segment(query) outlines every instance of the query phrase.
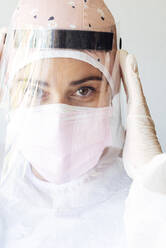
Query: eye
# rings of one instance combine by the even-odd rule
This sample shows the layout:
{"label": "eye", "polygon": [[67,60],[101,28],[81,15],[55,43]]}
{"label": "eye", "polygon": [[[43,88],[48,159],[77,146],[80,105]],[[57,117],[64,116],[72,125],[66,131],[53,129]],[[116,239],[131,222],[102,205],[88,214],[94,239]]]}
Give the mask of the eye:
{"label": "eye", "polygon": [[86,87],[82,87],[77,90],[76,93],[77,96],[89,96],[96,91],[96,89],[92,87],[88,86],[84,86]]}
{"label": "eye", "polygon": [[44,98],[48,96],[48,92],[44,91],[42,88],[38,88],[36,92],[36,96],[39,100],[40,99]]}
{"label": "eye", "polygon": [[34,96],[38,99],[46,98],[48,96],[48,92],[44,91],[43,89],[39,87],[38,86],[37,90],[35,86],[32,86],[28,88],[24,91],[27,92],[28,92],[28,95],[29,93],[31,97],[35,97]]}

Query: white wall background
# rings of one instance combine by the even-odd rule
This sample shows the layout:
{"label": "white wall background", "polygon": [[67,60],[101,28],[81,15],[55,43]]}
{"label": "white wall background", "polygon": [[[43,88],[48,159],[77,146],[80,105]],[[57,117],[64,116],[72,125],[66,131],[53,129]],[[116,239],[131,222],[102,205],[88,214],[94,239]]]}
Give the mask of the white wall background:
{"label": "white wall background", "polygon": [[[104,0],[112,12],[114,16],[120,20],[120,33],[123,39],[123,48],[134,54],[137,58],[144,91],[146,97],[151,111],[152,116],[155,122],[158,135],[164,151],[166,150],[166,1],[164,0]],[[0,14],[0,26],[8,25],[11,14],[18,0],[6,0],[1,3]]]}

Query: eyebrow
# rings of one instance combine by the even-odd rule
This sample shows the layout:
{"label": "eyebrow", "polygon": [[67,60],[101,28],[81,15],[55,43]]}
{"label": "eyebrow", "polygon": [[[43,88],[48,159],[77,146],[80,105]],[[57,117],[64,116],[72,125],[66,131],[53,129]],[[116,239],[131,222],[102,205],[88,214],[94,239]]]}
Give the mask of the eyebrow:
{"label": "eyebrow", "polygon": [[28,81],[30,83],[36,83],[40,86],[49,87],[49,83],[45,81],[40,80],[36,80],[35,78],[35,80],[31,79],[31,78],[27,80],[28,79],[23,79],[21,78],[17,80],[18,82],[21,81]]}
{"label": "eyebrow", "polygon": [[[82,84],[89,81],[95,81],[93,80],[98,81],[102,81],[103,79],[102,77],[98,76],[88,76],[90,77],[81,78],[83,79],[71,81],[69,85],[75,86],[78,85]],[[49,87],[49,83],[45,81],[39,80],[28,79],[28,82],[32,82],[33,84],[33,82],[38,83],[39,86],[48,87]],[[18,81],[23,81],[23,79],[18,79]]]}
{"label": "eyebrow", "polygon": [[93,80],[98,81],[102,81],[103,78],[98,76],[88,76],[90,77],[83,78],[83,79],[70,82],[71,83],[69,84],[74,86],[82,84],[88,81],[92,81]]}

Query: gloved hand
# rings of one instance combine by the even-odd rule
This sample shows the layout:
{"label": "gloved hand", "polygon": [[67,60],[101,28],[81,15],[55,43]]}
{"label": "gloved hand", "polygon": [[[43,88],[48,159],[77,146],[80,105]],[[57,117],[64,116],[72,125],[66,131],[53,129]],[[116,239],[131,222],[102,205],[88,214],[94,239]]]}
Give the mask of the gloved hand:
{"label": "gloved hand", "polygon": [[126,132],[126,138],[123,151],[123,158],[124,166],[129,176],[133,178],[143,171],[144,165],[149,163],[155,156],[162,153],[162,150],[157,137],[155,129],[155,125],[151,117],[149,109],[147,105],[146,99],[144,95],[138,71],[138,66],[135,57],[123,50],[119,50],[120,63],[120,67],[124,86],[127,98],[128,106],[127,120],[126,125],[127,125]]}

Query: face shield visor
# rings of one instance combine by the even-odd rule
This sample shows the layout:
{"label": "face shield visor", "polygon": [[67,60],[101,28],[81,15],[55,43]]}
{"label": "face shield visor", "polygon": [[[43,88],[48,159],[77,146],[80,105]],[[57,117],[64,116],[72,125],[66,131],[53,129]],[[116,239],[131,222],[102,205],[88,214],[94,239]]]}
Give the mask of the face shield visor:
{"label": "face shield visor", "polygon": [[[68,29],[60,28],[55,28],[55,21],[53,15],[48,18],[49,26],[35,25],[22,26],[21,22],[15,16],[19,9],[19,7],[13,17],[17,19],[9,29],[1,61],[0,81],[1,85],[1,121],[3,128],[1,143],[1,162],[0,185],[5,187],[9,184],[13,189],[16,181],[24,180],[27,170],[31,170],[36,177],[48,182],[58,184],[66,183],[78,178],[96,166],[107,149],[115,149],[120,155],[124,139],[124,132],[121,122],[120,97],[120,80],[119,63],[117,53],[119,41],[115,22],[108,30],[90,30],[90,23],[88,30],[83,30],[72,27]],[[33,13],[33,20],[37,19],[37,13]]]}

